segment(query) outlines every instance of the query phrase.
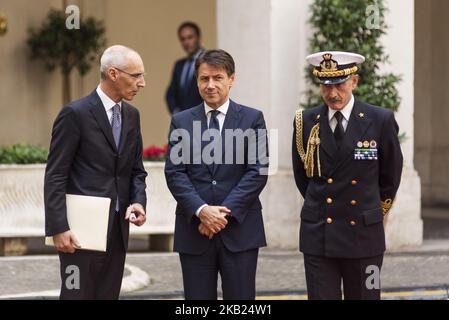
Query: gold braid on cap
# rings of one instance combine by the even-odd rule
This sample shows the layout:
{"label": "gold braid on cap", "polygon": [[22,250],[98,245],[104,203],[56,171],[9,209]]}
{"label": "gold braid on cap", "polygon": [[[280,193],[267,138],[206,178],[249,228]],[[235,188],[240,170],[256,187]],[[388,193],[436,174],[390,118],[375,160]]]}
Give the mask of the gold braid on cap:
{"label": "gold braid on cap", "polygon": [[386,215],[387,215],[393,204],[393,200],[389,198],[383,201],[381,201],[381,205],[384,217]]}
{"label": "gold braid on cap", "polygon": [[315,68],[314,67],[313,74],[315,76],[321,78],[329,78],[340,77],[350,75],[355,73],[358,71],[358,67],[356,66],[354,66],[354,67],[346,69],[335,71],[319,71]]}
{"label": "gold braid on cap", "polygon": [[303,146],[303,114],[302,110],[297,110],[295,114],[296,138],[296,143],[297,151],[304,165],[304,168],[306,172],[306,176],[309,178],[313,177],[314,173],[314,155],[316,151],[317,157],[317,164],[318,174],[321,178],[321,169],[319,153],[320,147],[320,141],[319,134],[320,124],[318,123],[312,127],[309,137],[307,145],[307,150],[305,153]]}

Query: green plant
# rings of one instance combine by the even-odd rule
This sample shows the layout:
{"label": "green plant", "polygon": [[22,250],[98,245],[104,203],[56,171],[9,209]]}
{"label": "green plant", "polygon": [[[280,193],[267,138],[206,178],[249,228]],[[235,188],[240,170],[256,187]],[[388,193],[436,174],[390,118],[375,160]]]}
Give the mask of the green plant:
{"label": "green plant", "polygon": [[26,144],[16,144],[9,146],[0,146],[0,164],[27,164],[46,163],[48,155],[48,151],[42,147]]}
{"label": "green plant", "polygon": [[[388,63],[388,57],[380,41],[381,36],[386,33],[387,27],[384,20],[386,9],[383,0],[315,0],[310,8],[312,13],[309,22],[315,31],[309,42],[310,53],[324,51],[345,51],[354,52],[364,55],[366,60],[361,66],[359,87],[353,93],[360,99],[368,103],[397,111],[400,104],[400,98],[396,87],[401,77],[392,73],[380,74],[380,65]],[[306,101],[302,106],[306,108],[317,106],[323,102],[315,85],[315,80],[311,72],[311,67],[307,67],[307,81],[310,86],[306,93]],[[373,4],[377,10],[380,25],[376,28],[367,28],[367,19],[371,19],[367,12],[367,7]]]}
{"label": "green plant", "polygon": [[101,49],[105,46],[106,40],[104,35],[105,29],[102,22],[92,18],[80,19],[80,29],[69,29],[65,26],[67,17],[64,11],[52,9],[41,27],[37,29],[30,28],[27,43],[30,50],[31,59],[38,59],[43,61],[48,71],[52,71],[59,66],[63,76],[63,102],[65,104],[71,101],[70,74],[74,68],[78,69],[79,74],[83,76],[90,70],[92,63],[96,58]]}

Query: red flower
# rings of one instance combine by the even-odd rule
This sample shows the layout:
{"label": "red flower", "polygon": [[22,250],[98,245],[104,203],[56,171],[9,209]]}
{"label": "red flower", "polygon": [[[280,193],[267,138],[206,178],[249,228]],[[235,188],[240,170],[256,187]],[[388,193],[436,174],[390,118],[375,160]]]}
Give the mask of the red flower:
{"label": "red flower", "polygon": [[153,145],[143,150],[143,156],[144,160],[151,161],[162,161],[166,158],[168,146],[166,145],[162,148]]}

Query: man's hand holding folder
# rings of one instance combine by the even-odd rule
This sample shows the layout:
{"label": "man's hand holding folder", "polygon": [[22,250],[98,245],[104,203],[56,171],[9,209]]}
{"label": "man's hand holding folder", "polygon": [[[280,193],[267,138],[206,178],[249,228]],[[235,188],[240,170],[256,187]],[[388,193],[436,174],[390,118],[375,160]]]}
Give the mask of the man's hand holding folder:
{"label": "man's hand holding folder", "polygon": [[74,253],[76,249],[81,249],[81,247],[76,237],[72,231],[68,229],[68,231],[53,236],[53,241],[55,246],[57,250],[66,253]]}
{"label": "man's hand holding folder", "polygon": [[[57,250],[66,253],[74,253],[76,249],[84,249],[83,247],[78,240],[76,234],[72,229],[67,231],[53,236],[53,243]],[[128,207],[124,218],[137,226],[143,225],[146,221],[146,214],[144,209],[142,205],[138,203],[134,203]],[[103,224],[103,230],[97,230],[99,234],[105,233],[103,238],[106,239],[107,220],[105,220]],[[72,223],[75,221],[74,217],[79,217],[81,212],[89,211],[87,210],[80,210],[79,208],[75,211],[79,214],[72,214],[71,217]],[[103,245],[94,245],[97,247],[103,247],[103,249],[95,248],[104,252],[106,243],[105,240]],[[107,210],[108,206],[104,206],[105,211],[103,215],[106,219],[107,215]],[[84,219],[83,225],[90,222],[88,220]],[[87,198],[82,196],[75,196],[79,199]],[[85,249],[95,249],[88,246],[90,248],[84,248]],[[72,207],[69,212],[73,211]],[[91,196],[90,198],[92,201],[93,199]],[[69,196],[73,198],[73,196]],[[97,214],[97,218],[99,217]]]}
{"label": "man's hand holding folder", "polygon": [[70,229],[61,233],[53,235],[53,237],[47,237],[45,243],[48,245],[54,245],[58,251],[66,253],[74,253],[76,249],[92,250],[105,252],[107,244],[107,236],[109,216],[111,202],[110,198],[79,195],[67,194],[66,196],[67,218]]}

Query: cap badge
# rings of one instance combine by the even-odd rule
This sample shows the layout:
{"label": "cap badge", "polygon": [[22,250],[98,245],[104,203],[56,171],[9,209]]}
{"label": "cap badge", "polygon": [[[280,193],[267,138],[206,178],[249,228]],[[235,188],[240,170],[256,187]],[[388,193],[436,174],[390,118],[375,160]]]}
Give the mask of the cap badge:
{"label": "cap badge", "polygon": [[332,60],[332,54],[331,54],[328,53],[323,55],[323,60],[320,65],[321,69],[321,71],[330,72],[337,71],[338,69],[337,70],[338,63],[334,60]]}

